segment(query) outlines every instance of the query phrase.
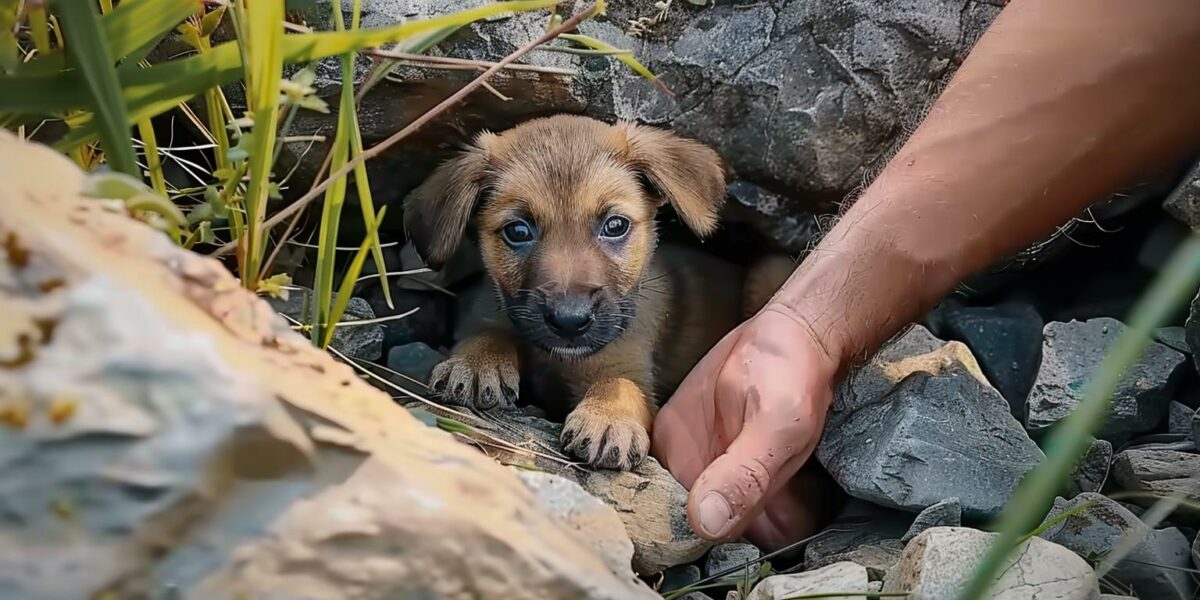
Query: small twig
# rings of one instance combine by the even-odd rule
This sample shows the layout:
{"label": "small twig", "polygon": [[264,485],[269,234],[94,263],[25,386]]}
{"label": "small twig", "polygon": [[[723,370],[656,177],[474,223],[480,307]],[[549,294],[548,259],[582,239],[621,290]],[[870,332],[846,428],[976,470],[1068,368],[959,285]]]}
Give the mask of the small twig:
{"label": "small twig", "polygon": [[[363,53],[368,55],[405,61],[409,63],[423,63],[419,66],[439,65],[464,67],[476,70],[484,69],[496,66],[495,62],[446,57],[371,49]],[[578,75],[577,71],[570,69],[513,63],[503,66],[503,70],[522,71],[528,71],[549,74],[572,76]]]}
{"label": "small twig", "polygon": [[512,98],[505,95],[495,88],[486,82],[482,84],[484,88],[494,95],[502,101],[510,101]]}
{"label": "small twig", "polygon": [[[264,222],[264,229],[269,230],[306,206],[334,182],[351,173],[356,166],[379,155],[395,144],[403,140],[476,90],[494,74],[536,48],[575,28],[583,21],[597,13],[598,3],[592,3],[588,8],[567,20],[557,27],[508,55],[454,94],[444,100],[395,134],[366,150],[348,162],[299,199]],[[239,238],[213,251],[212,256],[222,256],[234,250],[240,242]]]}
{"label": "small twig", "polygon": [[575,55],[586,56],[625,56],[632,55],[632,51],[628,50],[600,50],[577,48],[562,46],[548,46],[537,49],[541,51],[556,52]]}
{"label": "small twig", "polygon": [[[409,276],[413,275],[433,272],[432,269],[425,267],[399,271],[390,271],[384,274],[388,277],[399,276]],[[358,282],[378,278],[379,274],[375,273],[361,276],[355,281]]]}

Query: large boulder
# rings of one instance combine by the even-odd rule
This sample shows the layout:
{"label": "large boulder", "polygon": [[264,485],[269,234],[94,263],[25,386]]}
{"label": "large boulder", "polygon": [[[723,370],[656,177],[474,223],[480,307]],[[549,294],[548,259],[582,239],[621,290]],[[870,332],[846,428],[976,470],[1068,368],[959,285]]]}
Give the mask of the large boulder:
{"label": "large boulder", "polygon": [[1024,474],[1045,457],[1010,413],[1009,403],[986,381],[970,351],[960,342],[943,343],[921,327],[915,327],[886,348],[838,389],[817,456],[829,472],[851,496],[916,513],[949,497],[959,497],[964,518],[989,518],[997,515]]}
{"label": "large boulder", "polygon": [[13,599],[131,597],[329,599],[376,597],[458,598],[466,591],[489,598],[654,598],[624,565],[606,562],[584,538],[545,513],[513,472],[415,419],[294,331],[263,302],[239,286],[222,266],[176,247],[166,236],[130,218],[119,201],[81,197],[85,177],[67,158],[0,132],[0,349],[0,448],[5,475],[0,486],[0,597]]}
{"label": "large boulder", "polygon": [[[739,178],[789,194],[788,206],[799,223],[813,206],[830,207],[863,182],[863,172],[881,163],[910,125],[914,124],[1005,2],[957,0],[784,0],[774,3],[672,3],[663,20],[634,38],[628,23],[659,12],[649,3],[610,3],[607,15],[584,23],[580,32],[632,52],[674,92],[671,96],[614,59],[537,51],[520,62],[575,73],[512,71],[496,75],[491,84],[511,102],[482,89],[368,166],[377,189],[389,190],[383,201],[399,198],[414,187],[450,150],[482,128],[502,129],[528,118],[559,112],[581,113],[604,119],[628,119],[670,128],[716,147]],[[474,72],[405,66],[363,98],[359,113],[367,145],[390,135],[457,90]],[[495,62],[546,31],[547,10],[506,16],[467,26],[438,44],[431,54]],[[372,27],[479,6],[479,0],[364,0],[362,26]],[[341,80],[337,60],[322,61],[315,87],[334,107]],[[289,155],[303,158],[298,180],[307,180],[324,156],[324,145],[293,144]],[[294,134],[332,131],[335,116],[306,111],[296,119]],[[308,23],[319,29],[331,29],[329,1],[319,2]],[[356,65],[355,84],[361,86],[371,67],[365,58]],[[587,2],[564,2],[559,14],[578,12]]]}

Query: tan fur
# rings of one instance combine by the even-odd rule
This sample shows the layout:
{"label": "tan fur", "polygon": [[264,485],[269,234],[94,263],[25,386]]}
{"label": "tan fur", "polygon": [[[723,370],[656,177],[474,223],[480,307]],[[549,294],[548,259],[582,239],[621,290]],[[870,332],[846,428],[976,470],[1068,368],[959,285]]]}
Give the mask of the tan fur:
{"label": "tan fur", "polygon": [[[746,309],[761,307],[785,276],[778,261],[756,278],[753,297],[743,294],[743,269],[686,247],[657,247],[655,213],[667,202],[700,237],[714,231],[725,196],[725,172],[717,154],[703,145],[657,129],[625,123],[610,125],[584,117],[558,116],[530,121],[501,134],[483,134],[460,157],[443,165],[407,199],[405,221],[415,245],[434,268],[448,260],[472,218],[481,254],[497,295],[482,297],[479,322],[465,325],[471,333],[434,372],[430,384],[448,401],[481,409],[509,405],[519,369],[522,394],[527,391],[556,418],[564,419],[564,449],[599,467],[633,469],[647,454],[653,413],[703,355],[740,321]],[[611,338],[577,356],[532,340],[539,316],[519,301],[523,294],[553,299],[568,294],[595,299],[596,319],[637,316],[616,326]],[[531,249],[516,249],[501,236],[505,226],[519,219],[536,225],[539,239]],[[596,228],[613,214],[628,219],[630,228],[619,244],[601,240]]]}

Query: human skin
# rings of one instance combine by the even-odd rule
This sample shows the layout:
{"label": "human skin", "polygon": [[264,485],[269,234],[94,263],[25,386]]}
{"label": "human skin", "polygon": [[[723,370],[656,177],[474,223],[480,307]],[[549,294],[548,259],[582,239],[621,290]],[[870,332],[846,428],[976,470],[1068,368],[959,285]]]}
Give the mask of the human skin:
{"label": "human skin", "polygon": [[882,172],[763,309],[724,338],[697,365],[655,419],[652,452],[689,489],[688,516],[696,533],[711,540],[745,537],[770,548],[798,540],[820,526],[812,510],[813,499],[794,476],[816,448],[836,384],[855,363],[870,356],[893,335],[926,312],[965,278],[1046,237],[1093,202],[1161,167],[1181,160],[1200,146],[1200,3],[1195,0],[1016,0],[1008,4],[977,44],[919,127]]}

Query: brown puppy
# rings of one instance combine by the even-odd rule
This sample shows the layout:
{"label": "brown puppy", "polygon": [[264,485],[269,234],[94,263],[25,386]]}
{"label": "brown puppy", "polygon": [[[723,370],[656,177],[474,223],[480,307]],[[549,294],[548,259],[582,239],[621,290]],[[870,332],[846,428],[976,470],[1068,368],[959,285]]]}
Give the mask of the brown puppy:
{"label": "brown puppy", "polygon": [[791,271],[791,261],[775,261],[744,294],[742,269],[693,250],[665,247],[657,251],[655,213],[667,201],[698,236],[714,231],[726,195],[724,170],[717,154],[706,146],[653,128],[625,123],[610,125],[589,118],[562,115],[527,122],[501,134],[482,133],[464,154],[440,166],[406,201],[405,225],[416,247],[431,268],[439,268],[451,257],[472,219],[487,272],[495,288],[494,310],[476,311],[491,316],[468,326],[472,332],[433,373],[430,386],[448,401],[480,409],[512,405],[523,390],[557,418],[566,417],[562,437],[564,449],[595,466],[623,469],[635,468],[647,454],[653,413],[699,359],[748,313],[758,309]]}

